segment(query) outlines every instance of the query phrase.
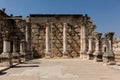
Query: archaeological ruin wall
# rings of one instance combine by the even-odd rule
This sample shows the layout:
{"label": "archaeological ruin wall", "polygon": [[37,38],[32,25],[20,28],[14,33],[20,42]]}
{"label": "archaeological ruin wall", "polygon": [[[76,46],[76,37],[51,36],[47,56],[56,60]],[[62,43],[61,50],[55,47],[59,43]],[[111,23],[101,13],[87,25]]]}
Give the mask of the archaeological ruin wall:
{"label": "archaeological ruin wall", "polygon": [[118,39],[114,39],[113,41],[114,32],[108,32],[104,34],[97,32],[94,31],[96,27],[89,16],[80,14],[31,14],[24,19],[20,16],[14,16],[11,14],[10,16],[6,14],[4,9],[0,11],[0,60],[0,66],[4,63],[8,66],[12,66],[14,62],[15,63],[19,63],[22,62],[36,58],[44,58],[48,59],[55,58],[67,59],[72,58],[77,58],[84,59],[93,60],[97,62],[101,62],[108,64],[115,64],[115,61],[119,61],[120,60],[119,53],[119,44],[120,40]]}
{"label": "archaeological ruin wall", "polygon": [[88,36],[92,36],[93,34],[94,28],[95,30],[95,24],[94,26],[90,18],[90,17],[82,15],[40,15],[32,14],[30,15],[30,19],[32,26],[31,24],[32,36],[32,46],[33,52],[35,55],[33,56],[38,56],[43,57],[48,54],[49,56],[49,53],[51,57],[60,57],[65,56],[72,57],[76,57],[80,56],[80,53],[84,54],[85,52],[85,55],[88,50],[88,39],[87,41]]}

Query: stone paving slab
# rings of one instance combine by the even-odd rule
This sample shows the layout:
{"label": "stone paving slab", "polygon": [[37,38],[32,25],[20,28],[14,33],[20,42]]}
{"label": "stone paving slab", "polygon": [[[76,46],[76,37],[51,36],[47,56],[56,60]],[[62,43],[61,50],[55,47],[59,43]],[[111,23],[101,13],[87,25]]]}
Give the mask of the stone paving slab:
{"label": "stone paving slab", "polygon": [[97,63],[93,61],[84,60],[76,59],[37,59],[35,60],[29,61],[16,66],[16,67],[10,69],[5,71],[4,72],[0,74],[0,80],[120,80],[120,70],[114,69],[108,66],[104,65],[102,64],[104,63]]}

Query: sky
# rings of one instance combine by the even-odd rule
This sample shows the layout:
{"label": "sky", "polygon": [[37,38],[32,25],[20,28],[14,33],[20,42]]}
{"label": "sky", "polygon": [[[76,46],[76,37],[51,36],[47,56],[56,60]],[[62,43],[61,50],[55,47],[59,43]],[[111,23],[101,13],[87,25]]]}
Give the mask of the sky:
{"label": "sky", "polygon": [[6,8],[6,12],[8,15],[12,14],[16,16],[22,15],[24,17],[29,16],[29,14],[86,14],[91,17],[91,18],[93,22],[97,27],[95,31],[100,32],[102,32],[104,36],[105,31],[106,32],[115,32],[115,37],[120,37],[120,0],[0,0],[0,9],[5,8]]}

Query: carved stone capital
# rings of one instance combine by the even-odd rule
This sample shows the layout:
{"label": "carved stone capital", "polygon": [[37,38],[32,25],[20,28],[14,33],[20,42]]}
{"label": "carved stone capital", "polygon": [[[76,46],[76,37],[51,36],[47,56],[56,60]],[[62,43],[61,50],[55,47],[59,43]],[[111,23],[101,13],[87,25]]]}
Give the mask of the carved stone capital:
{"label": "carved stone capital", "polygon": [[93,36],[88,36],[88,39],[93,39]]}
{"label": "carved stone capital", "polygon": [[96,39],[96,40],[100,40],[100,39],[102,35],[102,33],[95,32],[94,34]]}
{"label": "carved stone capital", "polygon": [[105,38],[111,40],[113,39],[114,33],[115,32],[107,32],[109,33],[105,33]]}

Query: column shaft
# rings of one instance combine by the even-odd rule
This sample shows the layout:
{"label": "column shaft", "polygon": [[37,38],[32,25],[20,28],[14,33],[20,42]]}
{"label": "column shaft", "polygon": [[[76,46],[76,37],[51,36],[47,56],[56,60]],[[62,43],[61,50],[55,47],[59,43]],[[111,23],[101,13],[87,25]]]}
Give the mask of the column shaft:
{"label": "column shaft", "polygon": [[81,26],[81,42],[80,40],[81,44],[80,48],[81,46],[80,57],[83,58],[84,58],[84,56],[86,53],[86,31],[85,26]]}
{"label": "column shaft", "polygon": [[100,50],[99,44],[99,40],[96,40],[96,46],[95,50],[98,51]]}
{"label": "column shaft", "polygon": [[17,46],[15,41],[13,41],[13,53],[16,53],[17,51]]}
{"label": "column shaft", "polygon": [[67,48],[67,40],[66,37],[67,39],[66,28],[67,27],[66,23],[64,23],[63,28],[63,55],[66,54]]}
{"label": "column shaft", "polygon": [[46,54],[49,54],[50,52],[50,38],[48,37],[50,37],[49,33],[50,35],[50,30],[49,26],[46,26]]}
{"label": "column shaft", "polygon": [[92,60],[93,58],[93,47],[92,42],[92,38],[93,37],[89,36],[89,41],[88,39],[89,44],[89,48],[87,54],[89,56],[87,56],[89,60]]}
{"label": "column shaft", "polygon": [[10,41],[4,40],[3,43],[3,53],[10,53]]}
{"label": "column shaft", "polygon": [[89,51],[92,51],[92,40],[93,39],[89,38]]}

